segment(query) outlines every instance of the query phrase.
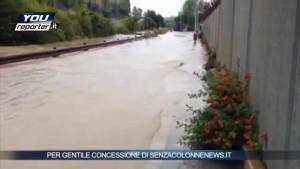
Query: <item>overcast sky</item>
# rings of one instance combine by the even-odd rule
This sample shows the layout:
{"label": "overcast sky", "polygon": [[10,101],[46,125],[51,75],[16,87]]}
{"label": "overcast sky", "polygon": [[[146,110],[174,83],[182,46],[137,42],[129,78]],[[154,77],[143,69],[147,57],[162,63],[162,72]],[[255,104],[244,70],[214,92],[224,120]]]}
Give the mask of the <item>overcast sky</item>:
{"label": "overcast sky", "polygon": [[[143,11],[147,11],[145,10],[150,9],[155,11],[158,13],[159,13],[165,17],[173,16],[177,16],[179,11],[180,11],[185,0],[130,0],[131,6],[132,7],[136,6],[143,9]],[[204,0],[204,1],[208,2],[212,0]]]}
{"label": "overcast sky", "polygon": [[165,17],[174,16],[176,16],[180,10],[182,6],[181,1],[183,4],[185,0],[130,0],[131,6],[136,6],[142,8],[144,12],[145,11],[148,9],[150,9],[155,11],[158,13],[159,13]]}

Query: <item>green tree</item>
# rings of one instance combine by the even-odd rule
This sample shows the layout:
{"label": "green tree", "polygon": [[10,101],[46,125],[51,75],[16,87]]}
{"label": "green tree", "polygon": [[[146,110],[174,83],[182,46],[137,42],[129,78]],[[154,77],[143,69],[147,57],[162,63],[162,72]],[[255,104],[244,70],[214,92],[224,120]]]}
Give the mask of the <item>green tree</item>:
{"label": "green tree", "polygon": [[130,12],[130,1],[128,0],[119,0],[119,5],[118,3],[119,8],[118,6],[119,11],[119,15],[122,16],[129,16]]}
{"label": "green tree", "polygon": [[138,7],[134,6],[132,12],[132,16],[138,19],[141,19],[142,18],[143,10],[140,8],[136,8]]}
{"label": "green tree", "polygon": [[112,8],[112,5],[111,0],[103,0],[103,5],[101,10],[102,12],[105,17],[110,17],[111,12]]}
{"label": "green tree", "polygon": [[161,17],[163,16],[159,14],[155,17],[157,18],[158,26],[159,27],[164,27],[165,26],[165,22],[163,17]]}
{"label": "green tree", "polygon": [[194,28],[194,1],[192,0],[186,0],[183,7],[182,18],[182,22],[186,25],[188,30],[193,30]]}
{"label": "green tree", "polygon": [[156,12],[152,10],[147,10],[144,14],[144,25],[146,29],[150,29],[157,28],[164,26],[165,26],[164,19],[160,14],[156,14]]}
{"label": "green tree", "polygon": [[179,14],[178,17],[179,18],[181,23],[177,22],[176,24],[177,26],[175,27],[179,27],[179,25],[184,24],[186,28],[190,31],[194,30],[195,14],[194,15],[195,9],[196,6],[199,13],[200,12],[204,10],[204,3],[207,3],[203,1],[199,1],[198,3],[200,4],[195,4],[195,1],[193,0],[186,0],[184,3],[182,10]]}

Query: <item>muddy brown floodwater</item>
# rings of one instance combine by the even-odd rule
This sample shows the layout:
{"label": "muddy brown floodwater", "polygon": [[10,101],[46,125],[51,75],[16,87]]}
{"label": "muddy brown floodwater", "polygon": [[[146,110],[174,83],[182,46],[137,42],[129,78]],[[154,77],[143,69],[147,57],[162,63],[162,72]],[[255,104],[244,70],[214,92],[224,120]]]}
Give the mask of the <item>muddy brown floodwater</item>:
{"label": "muddy brown floodwater", "polygon": [[[175,122],[188,116],[185,110],[185,103],[199,104],[199,102],[188,99],[187,94],[198,91],[203,83],[192,72],[203,72],[202,67],[205,61],[204,50],[200,43],[194,44],[192,39],[192,33],[185,33],[171,32],[155,38],[125,44],[64,55],[59,57],[29,61],[7,65],[0,67],[0,116],[1,120],[0,143],[0,150],[85,150],[118,149],[158,149],[177,148],[178,135]],[[129,161],[0,161],[0,169],[110,169],[128,169],[161,168],[161,162]]]}

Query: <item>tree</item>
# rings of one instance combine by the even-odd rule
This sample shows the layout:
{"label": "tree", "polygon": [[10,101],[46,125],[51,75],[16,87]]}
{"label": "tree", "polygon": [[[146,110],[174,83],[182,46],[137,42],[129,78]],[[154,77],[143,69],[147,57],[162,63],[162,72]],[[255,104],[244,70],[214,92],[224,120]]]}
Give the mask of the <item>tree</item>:
{"label": "tree", "polygon": [[110,0],[104,0],[102,1],[103,5],[102,3],[102,9],[101,10],[104,16],[106,17],[110,17],[111,12],[112,8],[112,4],[111,4]]}
{"label": "tree", "polygon": [[186,26],[187,24],[187,29],[189,30],[193,30],[194,28],[194,0],[186,0],[183,7],[182,17],[182,21]]}
{"label": "tree", "polygon": [[134,6],[132,12],[132,16],[138,19],[142,18],[142,14],[143,12],[141,8],[136,8],[138,7]]}
{"label": "tree", "polygon": [[164,19],[160,14],[156,14],[156,12],[152,10],[147,10],[147,12],[145,12],[144,17],[144,22],[145,22],[144,24],[145,28],[149,29],[158,28],[162,26],[165,26]]}
{"label": "tree", "polygon": [[118,5],[119,11],[120,16],[129,16],[130,12],[130,1],[128,0],[120,0]]}
{"label": "tree", "polygon": [[163,16],[159,14],[156,16],[158,23],[158,27],[164,27],[165,26],[165,22],[163,17],[161,17]]}
{"label": "tree", "polygon": [[198,6],[198,9],[196,9],[200,12],[204,10],[204,1],[199,1],[198,3],[200,4],[195,4],[196,1],[194,0],[186,0],[184,3],[183,7],[181,12],[180,12],[178,17],[180,18],[182,23],[178,23],[177,25],[179,25],[184,24],[187,28],[189,31],[194,30],[195,14],[194,15],[195,9],[195,7]]}
{"label": "tree", "polygon": [[135,32],[137,27],[137,21],[132,17],[125,17],[125,19],[124,17],[122,21],[123,23],[129,31],[130,32]]}
{"label": "tree", "polygon": [[130,1],[128,0],[102,0],[102,8],[101,10],[104,16],[109,17],[115,18],[119,18],[127,16],[129,16],[130,12]]}
{"label": "tree", "polygon": [[151,17],[145,16],[144,19],[144,29],[152,29],[157,26],[156,25],[156,24]]}

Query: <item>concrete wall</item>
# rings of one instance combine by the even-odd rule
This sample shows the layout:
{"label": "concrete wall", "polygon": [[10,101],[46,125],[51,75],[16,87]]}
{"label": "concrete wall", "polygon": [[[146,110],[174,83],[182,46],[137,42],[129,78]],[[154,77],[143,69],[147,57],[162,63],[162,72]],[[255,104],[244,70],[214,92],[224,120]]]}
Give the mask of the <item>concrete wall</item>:
{"label": "concrete wall", "polygon": [[[203,31],[210,45],[217,53],[218,60],[232,69],[241,73],[250,72],[253,77],[250,89],[252,103],[259,113],[259,124],[260,130],[268,133],[268,141],[263,148],[270,150],[300,150],[300,63],[299,59],[300,49],[299,39],[300,25],[300,0],[222,0],[221,4],[203,24]],[[298,169],[300,165],[300,161],[268,161],[269,168],[276,169]]]}

